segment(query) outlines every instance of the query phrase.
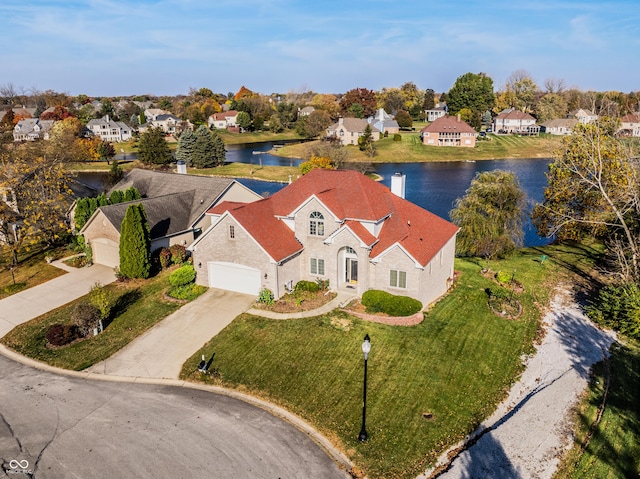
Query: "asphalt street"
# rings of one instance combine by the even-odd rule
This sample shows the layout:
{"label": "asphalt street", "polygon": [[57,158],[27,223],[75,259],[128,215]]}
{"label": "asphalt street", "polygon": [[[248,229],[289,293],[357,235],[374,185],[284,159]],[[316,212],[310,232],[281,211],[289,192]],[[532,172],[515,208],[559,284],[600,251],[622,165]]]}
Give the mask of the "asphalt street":
{"label": "asphalt street", "polygon": [[351,477],[305,434],[290,424],[261,409],[239,400],[205,391],[175,386],[97,381],[58,375],[25,366],[0,355],[0,469],[4,477],[71,478],[259,478],[346,478]]}

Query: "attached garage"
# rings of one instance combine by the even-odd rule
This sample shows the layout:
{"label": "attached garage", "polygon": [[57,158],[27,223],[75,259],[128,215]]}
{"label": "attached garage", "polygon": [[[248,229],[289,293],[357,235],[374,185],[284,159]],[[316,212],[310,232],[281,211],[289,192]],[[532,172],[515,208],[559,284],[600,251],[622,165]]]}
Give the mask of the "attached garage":
{"label": "attached garage", "polygon": [[93,259],[93,263],[100,264],[114,268],[119,266],[119,244],[112,240],[105,238],[94,238],[90,244],[92,249]]}
{"label": "attached garage", "polygon": [[221,262],[208,262],[209,282],[210,287],[258,296],[262,285],[261,284],[260,271],[246,266],[233,263]]}

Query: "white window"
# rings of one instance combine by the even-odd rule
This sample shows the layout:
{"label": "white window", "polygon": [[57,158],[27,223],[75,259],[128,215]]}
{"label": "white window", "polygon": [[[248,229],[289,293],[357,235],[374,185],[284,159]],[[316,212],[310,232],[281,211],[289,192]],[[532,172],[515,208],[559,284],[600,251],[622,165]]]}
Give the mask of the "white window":
{"label": "white window", "polygon": [[390,270],[390,286],[400,288],[406,289],[407,286],[406,281],[406,272],[397,270]]}
{"label": "white window", "polygon": [[309,229],[309,234],[315,236],[324,236],[324,218],[321,212],[315,211],[310,214]]}
{"label": "white window", "polygon": [[234,225],[229,225],[229,239],[235,239],[235,229]]}
{"label": "white window", "polygon": [[324,259],[315,258],[311,258],[310,261],[310,270],[311,274],[318,275],[324,275],[325,273],[325,266]]}

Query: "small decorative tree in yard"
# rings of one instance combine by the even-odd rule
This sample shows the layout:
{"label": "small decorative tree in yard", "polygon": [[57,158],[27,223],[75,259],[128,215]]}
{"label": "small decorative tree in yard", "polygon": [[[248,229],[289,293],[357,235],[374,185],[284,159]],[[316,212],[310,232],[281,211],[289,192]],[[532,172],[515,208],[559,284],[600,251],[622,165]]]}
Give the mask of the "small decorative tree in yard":
{"label": "small decorative tree in yard", "polygon": [[148,278],[151,270],[150,231],[144,208],[141,204],[133,204],[128,207],[121,226],[120,245],[120,274],[126,278]]}

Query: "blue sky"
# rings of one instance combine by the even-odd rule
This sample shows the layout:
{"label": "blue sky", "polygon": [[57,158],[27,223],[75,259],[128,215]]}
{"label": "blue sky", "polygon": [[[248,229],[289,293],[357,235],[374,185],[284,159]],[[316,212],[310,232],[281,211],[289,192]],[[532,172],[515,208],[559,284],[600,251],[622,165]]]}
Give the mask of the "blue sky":
{"label": "blue sky", "polygon": [[432,88],[437,92],[449,90],[457,78],[467,72],[484,72],[493,78],[495,88],[500,90],[513,70],[527,70],[541,88],[546,78],[563,79],[568,87],[597,91],[614,90],[626,92],[640,90],[640,11],[637,0],[598,1],[580,0],[525,2],[521,1],[345,0],[162,0],[63,0],[1,0],[0,5],[0,84],[65,92],[72,95],[111,96],[143,94],[168,95],[187,93],[190,87],[206,87],[220,93],[235,92],[243,85],[263,94],[310,91],[325,93],[342,93],[357,86],[377,90],[413,81],[420,89]]}

